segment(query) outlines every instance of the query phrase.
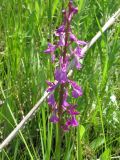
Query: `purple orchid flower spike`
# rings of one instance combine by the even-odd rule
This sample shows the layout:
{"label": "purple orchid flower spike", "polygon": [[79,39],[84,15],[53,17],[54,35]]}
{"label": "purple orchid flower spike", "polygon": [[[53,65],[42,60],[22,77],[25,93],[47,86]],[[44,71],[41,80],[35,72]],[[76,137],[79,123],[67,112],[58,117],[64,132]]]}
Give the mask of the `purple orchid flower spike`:
{"label": "purple orchid flower spike", "polygon": [[[78,126],[78,122],[76,119],[76,115],[80,114],[79,113],[76,108],[77,105],[72,104],[68,102],[68,94],[70,86],[71,86],[72,90],[72,96],[73,98],[77,98],[81,96],[83,94],[81,86],[80,86],[75,82],[73,80],[69,80],[69,78],[67,75],[68,68],[70,61],[74,56],[75,64],[77,69],[81,69],[81,64],[78,59],[82,59],[84,55],[82,55],[82,47],[87,44],[86,42],[79,40],[78,39],[72,32],[70,24],[74,15],[78,12],[78,8],[73,6],[73,0],[69,1],[68,9],[64,10],[63,12],[63,16],[64,18],[62,23],[58,29],[54,32],[56,37],[55,45],[48,43],[48,48],[44,51],[46,54],[50,54],[52,59],[52,62],[59,60],[55,68],[54,75],[55,82],[51,82],[47,81],[48,87],[47,92],[51,93],[47,99],[48,103],[48,104],[51,108],[52,115],[50,118],[50,122],[57,123],[61,124],[59,125],[64,131],[65,132],[69,131],[71,127],[75,127]],[[56,89],[58,85],[58,90],[59,97],[57,96],[54,97],[54,93],[53,93]],[[57,56],[55,56],[55,52],[57,48]],[[58,103],[55,98],[55,97],[60,100],[59,101]],[[71,44],[75,43],[75,45]]]}

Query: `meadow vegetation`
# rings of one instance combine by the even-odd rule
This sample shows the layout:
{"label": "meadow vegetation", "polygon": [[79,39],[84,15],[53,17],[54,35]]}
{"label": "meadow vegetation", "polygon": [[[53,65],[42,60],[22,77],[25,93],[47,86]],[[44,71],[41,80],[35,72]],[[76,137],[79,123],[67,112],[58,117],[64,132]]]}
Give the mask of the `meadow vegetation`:
{"label": "meadow vegetation", "polygon": [[[60,25],[62,21],[62,9],[67,7],[68,0],[6,0],[0,0],[0,144],[8,135],[42,96],[44,91],[47,87],[46,80],[53,81],[53,76],[54,66],[51,62],[50,56],[45,55],[44,51],[47,47],[48,41],[52,43],[54,39],[54,32]],[[84,96],[72,101],[78,104],[78,109],[80,113],[77,117],[79,122],[79,126],[70,130],[63,135],[62,143],[60,152],[61,160],[95,160],[99,158],[102,160],[108,160],[112,157],[120,156],[120,111],[119,107],[120,93],[120,89],[119,82],[120,76],[119,72],[120,68],[120,18],[110,29],[103,33],[100,39],[95,44],[86,54],[80,71],[74,70],[73,79],[82,86]],[[52,160],[56,159],[56,154],[60,154],[55,151],[57,135],[56,125],[49,122],[50,112],[48,105],[45,100],[41,105],[39,110],[31,121],[28,122],[22,130],[6,148],[0,152],[0,160],[30,160]],[[75,35],[80,39],[89,42],[92,38],[101,28],[113,13],[117,11],[120,7],[120,0],[75,0],[73,5],[78,6],[78,13],[74,18],[72,22],[72,29]]]}

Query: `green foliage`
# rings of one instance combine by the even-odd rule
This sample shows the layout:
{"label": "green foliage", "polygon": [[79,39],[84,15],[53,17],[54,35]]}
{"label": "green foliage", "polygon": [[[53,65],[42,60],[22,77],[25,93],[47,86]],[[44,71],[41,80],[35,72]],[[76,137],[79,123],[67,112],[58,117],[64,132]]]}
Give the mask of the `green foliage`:
{"label": "green foliage", "polygon": [[[53,66],[50,62],[50,57],[44,54],[43,52],[47,45],[48,40],[53,42],[53,31],[61,24],[62,18],[61,9],[67,6],[67,1],[51,0],[0,0],[0,143],[10,133],[15,126],[28,112],[41,97],[46,87],[45,79],[53,80]],[[99,158],[102,160],[109,160],[111,156],[116,156],[120,154],[120,118],[119,101],[120,97],[119,76],[120,57],[119,53],[120,49],[120,26],[119,21],[107,31],[102,36],[90,50],[86,54],[81,71],[74,71],[74,79],[83,87],[84,95],[76,101],[80,112],[78,119],[80,124],[78,128],[72,130],[68,133],[63,134],[63,137],[61,149],[61,159],[70,160],[76,159],[78,160],[87,159],[93,160]],[[45,101],[41,106],[39,111],[31,121],[27,123],[24,129],[19,134],[0,154],[0,159],[3,160],[31,159],[35,160],[39,159],[46,160],[54,160],[56,156],[55,152],[57,127],[49,122],[49,109]],[[114,1],[112,0],[74,0],[75,5],[78,5],[79,12],[75,17],[72,24],[73,31],[80,39],[88,41],[97,33],[108,19],[120,6],[119,0]],[[111,100],[115,95],[116,99]]]}
{"label": "green foliage", "polygon": [[110,156],[110,149],[108,149],[104,151],[100,157],[100,160],[110,160],[111,159]]}

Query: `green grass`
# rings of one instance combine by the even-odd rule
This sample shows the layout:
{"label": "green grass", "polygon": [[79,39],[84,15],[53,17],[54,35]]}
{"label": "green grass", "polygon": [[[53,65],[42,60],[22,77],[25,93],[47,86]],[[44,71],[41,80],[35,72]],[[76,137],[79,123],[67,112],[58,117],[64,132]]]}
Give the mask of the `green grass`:
{"label": "green grass", "polygon": [[[50,57],[42,53],[47,46],[48,41],[53,42],[54,39],[53,34],[54,30],[62,23],[62,16],[61,12],[62,8],[67,6],[67,1],[51,0],[23,0],[0,0],[0,100],[5,102],[0,107],[0,143],[10,133],[15,126],[28,112],[41,97],[46,87],[45,79],[53,80],[53,66],[50,61]],[[104,160],[109,160],[111,156],[116,156],[120,155],[120,115],[119,106],[120,92],[119,85],[120,55],[120,26],[119,21],[107,31],[86,54],[81,71],[74,71],[74,80],[81,84],[84,92],[84,95],[76,101],[79,107],[80,115],[77,117],[80,124],[78,128],[72,130],[64,135],[63,138],[61,150],[61,160],[82,160],[86,159],[95,160],[100,157]],[[21,132],[0,154],[0,160],[18,160],[16,159],[25,160],[29,159],[38,160],[36,159],[46,160],[55,159],[56,130],[56,126],[52,124],[47,120],[50,115],[46,101],[41,106],[39,111],[31,121],[27,123],[25,127]],[[79,9],[79,13],[76,15],[72,24],[73,31],[78,38],[83,40],[90,41],[91,39],[108,19],[120,6],[120,0],[111,0],[75,0],[75,4]],[[114,94],[116,97],[116,102],[112,102],[109,98]]]}

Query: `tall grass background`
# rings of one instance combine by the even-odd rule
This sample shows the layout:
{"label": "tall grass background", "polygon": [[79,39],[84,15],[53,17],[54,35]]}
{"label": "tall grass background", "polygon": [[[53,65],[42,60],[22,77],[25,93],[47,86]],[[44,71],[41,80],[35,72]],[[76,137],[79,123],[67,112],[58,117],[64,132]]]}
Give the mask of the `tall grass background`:
{"label": "tall grass background", "polygon": [[[48,41],[53,42],[54,38],[53,34],[55,29],[62,23],[62,9],[66,8],[68,1],[50,0],[0,0],[0,103],[0,141],[1,143],[4,139],[22,119],[40,98],[46,88],[46,80],[53,80],[54,65],[50,63],[50,57],[44,54]],[[62,142],[60,160],[83,160],[81,159],[95,160],[99,158],[102,160],[108,160],[112,157],[120,156],[120,112],[119,107],[120,91],[119,86],[120,54],[120,25],[118,20],[115,25],[110,28],[96,43],[86,54],[81,70],[79,71],[74,70],[73,78],[82,86],[84,93],[82,97],[76,100],[80,114],[77,118],[80,124],[77,128],[70,130],[70,132],[64,134]],[[56,159],[55,147],[57,135],[56,131],[56,126],[49,122],[50,111],[46,102],[44,102],[40,107],[40,109],[32,120],[28,122],[23,130],[19,134],[0,154],[0,160],[19,160],[27,160],[31,159],[36,160],[45,160]],[[92,0],[75,0],[74,3],[79,8],[79,12],[74,18],[72,25],[73,31],[78,38],[89,42],[90,40],[108,19],[120,6],[120,1],[118,0]]]}

